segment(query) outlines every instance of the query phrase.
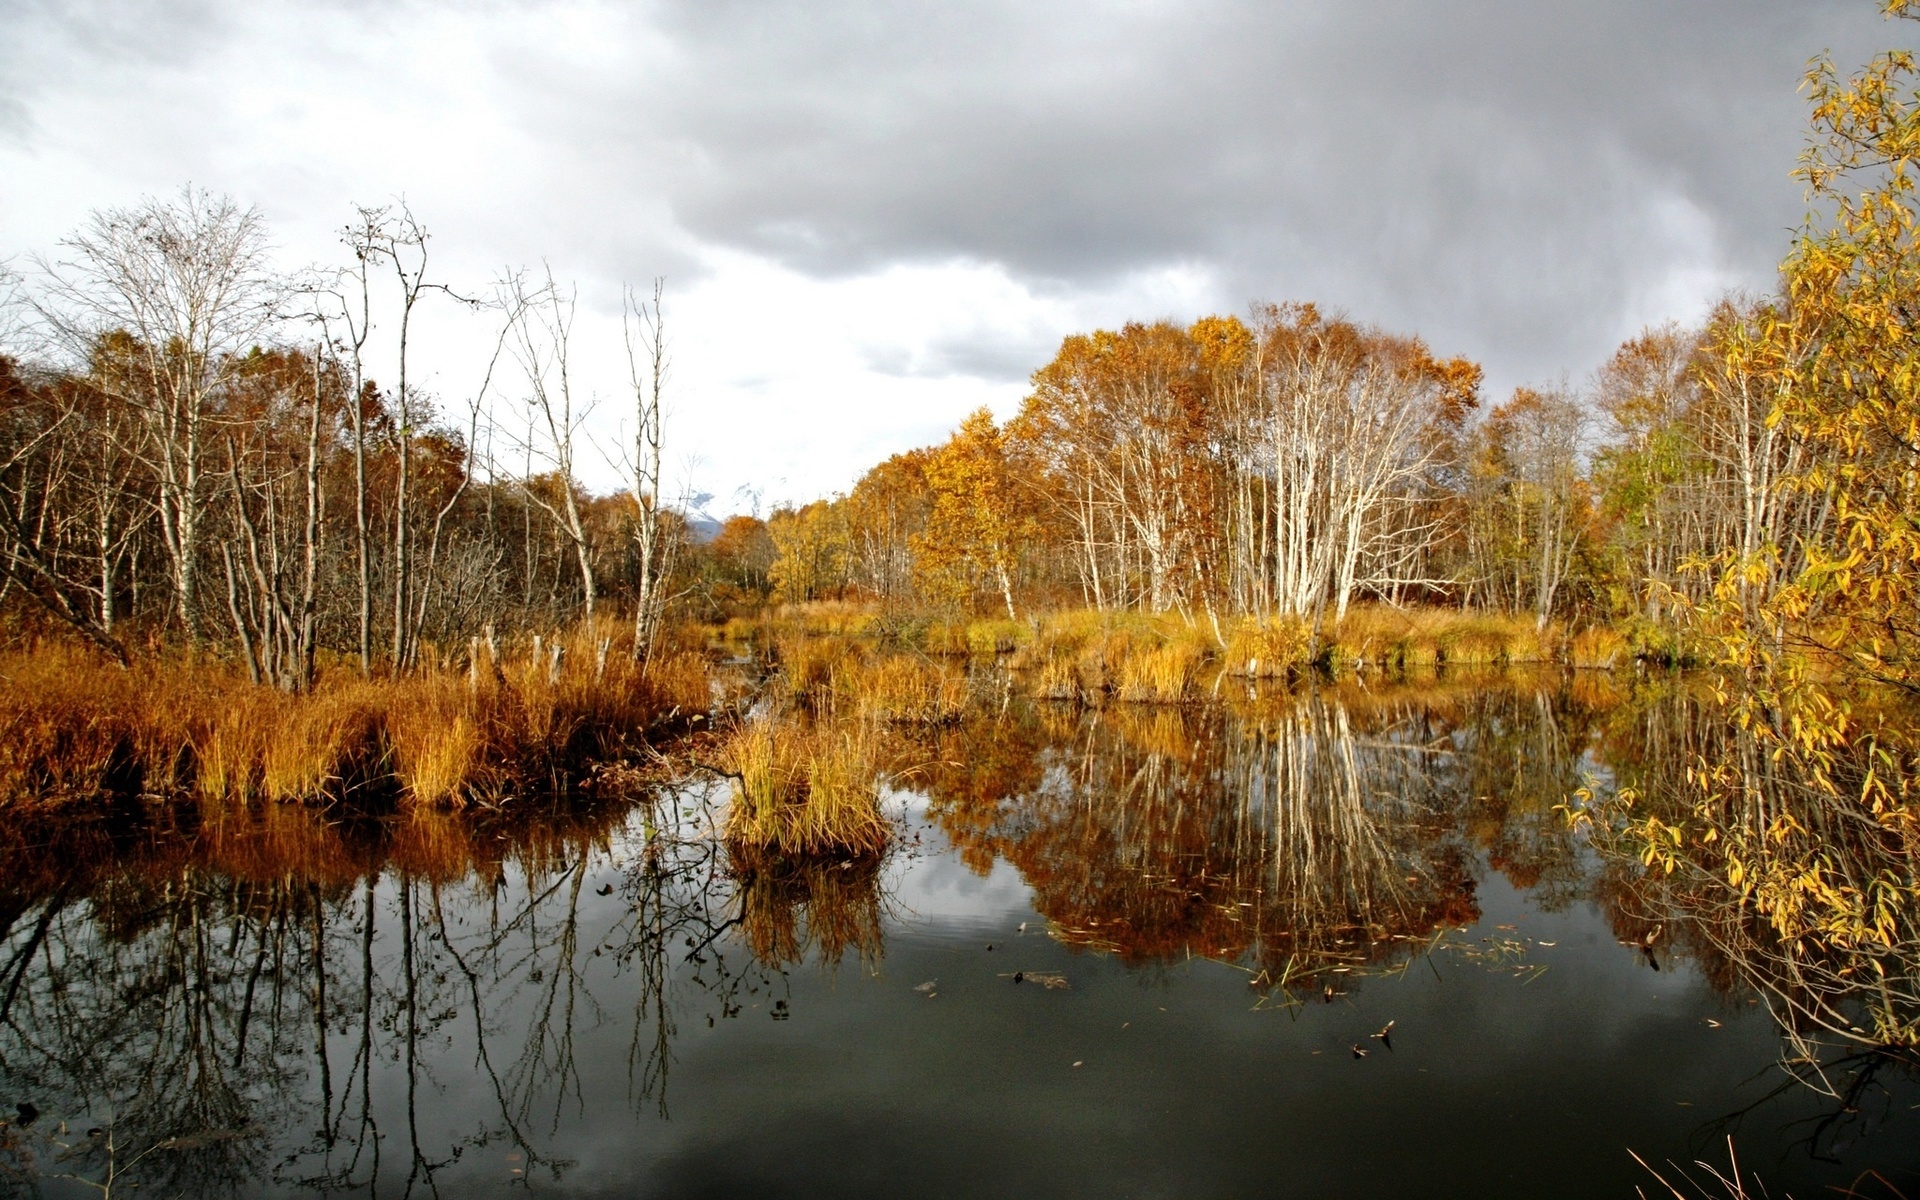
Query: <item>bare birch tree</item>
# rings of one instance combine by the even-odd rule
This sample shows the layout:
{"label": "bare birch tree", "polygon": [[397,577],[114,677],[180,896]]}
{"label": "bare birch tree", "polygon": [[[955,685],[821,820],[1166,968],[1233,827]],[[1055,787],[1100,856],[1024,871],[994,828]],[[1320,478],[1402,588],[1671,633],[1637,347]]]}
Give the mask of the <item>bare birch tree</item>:
{"label": "bare birch tree", "polygon": [[201,639],[198,570],[209,486],[207,455],[219,414],[219,397],[241,352],[273,327],[283,286],[267,265],[266,230],[256,210],[240,208],[232,199],[188,187],[173,201],[146,200],[137,207],[96,211],[82,230],[60,243],[66,257],[39,263],[47,285],[39,311],[66,351],[76,362],[92,361],[103,337],[123,333],[125,354],[115,358],[110,371],[96,372],[96,383],[137,414],[143,424],[145,456],[157,481],[159,518],[171,564],[177,614],[191,642]]}
{"label": "bare birch tree", "polygon": [[575,459],[576,438],[592,404],[577,405],[572,389],[571,340],[577,301],[573,289],[562,291],[548,272],[544,285],[529,291],[523,276],[513,276],[502,285],[515,320],[512,325],[515,350],[527,382],[531,425],[539,431],[529,436],[529,455],[537,438],[545,440],[539,451],[554,473],[556,495],[548,498],[528,482],[527,497],[545,512],[573,552],[581,580],[584,615],[590,623],[595,613],[597,593],[591,545],[579,505]]}
{"label": "bare birch tree", "polygon": [[362,675],[371,674],[373,662],[373,544],[369,506],[368,457],[368,377],[365,352],[372,332],[372,269],[380,242],[381,211],[364,207],[357,210],[357,221],[343,230],[341,239],[353,256],[354,264],[335,273],[332,278],[314,287],[314,318],[321,323],[330,352],[339,358],[346,375],[347,393],[346,409],[354,472],[354,520],[358,639],[357,647]]}
{"label": "bare birch tree", "polygon": [[650,658],[666,607],[665,583],[677,548],[674,530],[663,519],[663,442],[664,388],[669,366],[663,309],[664,279],[655,278],[651,301],[641,301],[629,287],[624,294],[623,325],[636,423],[630,476],[632,496],[637,507],[634,534],[637,559],[633,656],[642,661]]}

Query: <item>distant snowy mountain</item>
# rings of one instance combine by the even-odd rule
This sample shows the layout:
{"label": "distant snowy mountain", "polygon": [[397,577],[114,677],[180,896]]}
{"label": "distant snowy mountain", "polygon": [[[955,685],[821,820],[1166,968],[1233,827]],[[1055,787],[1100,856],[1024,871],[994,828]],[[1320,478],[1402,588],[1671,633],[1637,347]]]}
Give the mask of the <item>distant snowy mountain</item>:
{"label": "distant snowy mountain", "polygon": [[693,541],[697,544],[704,544],[713,540],[720,533],[726,518],[715,516],[707,507],[715,499],[711,493],[698,493],[688,498],[679,509],[686,520]]}

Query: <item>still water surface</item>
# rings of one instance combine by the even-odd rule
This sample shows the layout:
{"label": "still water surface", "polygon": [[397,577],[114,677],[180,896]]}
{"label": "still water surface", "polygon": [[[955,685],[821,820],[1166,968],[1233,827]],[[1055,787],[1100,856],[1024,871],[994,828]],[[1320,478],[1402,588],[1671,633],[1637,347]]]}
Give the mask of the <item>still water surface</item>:
{"label": "still water surface", "polygon": [[906,843],[885,862],[741,874],[704,835],[722,796],[695,784],[653,801],[351,824],[299,809],[174,823],[131,816],[24,831],[0,856],[5,975],[0,975],[0,1105],[25,1105],[4,1132],[0,1185],[20,1194],[99,1195],[71,1175],[148,1195],[1050,1196],[1628,1195],[1653,1181],[1633,1160],[1726,1163],[1726,1138],[1774,1194],[1815,1195],[1873,1170],[1920,1196],[1920,1085],[1887,1063],[1835,1063],[1839,1100],[1790,1079],[1766,998],[1636,890],[1634,865],[1602,861],[1553,809],[1575,788],[1661,768],[1710,720],[1681,684],[1632,685],[1556,676],[1227,698],[1200,708],[1080,710],[991,695],[961,726],[914,739],[895,803]]}

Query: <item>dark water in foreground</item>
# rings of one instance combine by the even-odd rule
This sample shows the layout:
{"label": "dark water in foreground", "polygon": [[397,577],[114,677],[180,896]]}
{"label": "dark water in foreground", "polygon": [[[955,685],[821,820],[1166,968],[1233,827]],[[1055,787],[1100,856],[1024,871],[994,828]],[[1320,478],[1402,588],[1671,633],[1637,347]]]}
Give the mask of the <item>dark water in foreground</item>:
{"label": "dark water in foreground", "polygon": [[1678,761],[1704,716],[1679,688],[1627,696],[1608,683],[1555,679],[1247,698],[1196,710],[1078,712],[1005,699],[909,749],[920,768],[895,795],[909,840],[887,863],[737,875],[700,832],[718,801],[691,787],[670,802],[353,826],[287,810],[181,827],[112,822],[25,831],[1,852],[0,1105],[38,1112],[4,1130],[0,1185],[20,1194],[100,1195],[62,1173],[149,1195],[982,1196],[1628,1195],[1655,1182],[1631,1159],[1726,1164],[1726,1137],[1773,1194],[1817,1195],[1872,1170],[1920,1197],[1920,1084],[1887,1062],[1833,1062],[1833,1097],[1790,1079],[1770,1005],[1675,912],[1653,910],[1631,864],[1603,862],[1552,811],[1573,787]]}

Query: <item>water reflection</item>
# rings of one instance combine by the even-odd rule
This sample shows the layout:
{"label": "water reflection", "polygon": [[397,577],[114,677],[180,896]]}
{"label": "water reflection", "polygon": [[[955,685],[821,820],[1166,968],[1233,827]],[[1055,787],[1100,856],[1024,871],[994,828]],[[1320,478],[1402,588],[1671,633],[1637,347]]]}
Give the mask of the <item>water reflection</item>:
{"label": "water reflection", "polygon": [[757,961],[775,967],[799,964],[812,952],[824,964],[837,965],[850,950],[867,967],[877,966],[884,948],[881,860],[867,856],[837,861],[806,860],[795,862],[757,860],[734,864],[738,892],[735,907],[748,946]]}
{"label": "water reflection", "polygon": [[1574,679],[1531,688],[1430,680],[1417,687],[1251,692],[1213,709],[1134,706],[1096,711],[1060,705],[1013,705],[972,719],[940,738],[926,782],[933,815],[976,869],[1002,858],[1018,867],[1040,910],[1067,939],[1138,961],[1197,955],[1247,963],[1262,983],[1288,987],[1324,985],[1323,975],[1402,956],[1440,930],[1470,925],[1479,917],[1473,865],[1481,855],[1519,887],[1540,889],[1551,907],[1579,895],[1582,877],[1574,837],[1555,809],[1583,780],[1583,752],[1592,739],[1598,705]]}
{"label": "water reflection", "polygon": [[[1875,812],[1858,803],[1863,775],[1876,771],[1898,787],[1911,775],[1914,713],[1855,711],[1856,722],[1878,724],[1880,736],[1864,764],[1822,753],[1811,766],[1790,742],[1759,736],[1749,723],[1727,720],[1725,706],[1673,684],[1662,695],[1616,712],[1606,752],[1632,805],[1599,809],[1595,838],[1608,854],[1598,885],[1623,939],[1673,943],[1727,990],[1748,989],[1772,1010],[1786,1040],[1788,1066],[1798,1077],[1850,1105],[1860,1068],[1886,1058],[1914,1064],[1920,1041],[1920,912],[1916,908],[1912,865],[1920,851],[1912,819],[1896,807]],[[1646,845],[1648,829],[1686,827],[1693,831],[1668,852]],[[1834,1074],[1833,1060],[1851,1069]]]}
{"label": "water reflection", "polygon": [[[1589,848],[1559,809],[1577,789],[1617,778],[1656,794],[1701,754],[1738,759],[1737,733],[1689,687],[1559,675],[1228,693],[1207,706],[1079,708],[1001,693],[954,725],[893,730],[895,761],[946,843],[890,862],[731,861],[713,836],[719,794],[691,783],[574,803],[354,821],[295,805],[208,814],[149,810],[7,822],[0,841],[0,1100],[21,1106],[0,1129],[0,1172],[14,1185],[62,1194],[62,1177],[186,1195],[465,1193],[526,1182],[604,1190],[610,1139],[630,1167],[666,1153],[675,1120],[733,1140],[744,1134],[704,1104],[725,1077],[709,1067],[668,1091],[687,1047],[764,1046],[740,1018],[765,1014],[783,1031],[800,1002],[841,1006],[863,1036],[953,1038],[862,997],[917,981],[884,980],[890,949],[916,964],[951,952],[888,893],[905,878],[955,862],[981,874],[1015,869],[1038,919],[1068,948],[1149,977],[1196,957],[1234,964],[1267,1000],[1352,1003],[1367,981],[1439,951],[1512,967],[1533,943],[1486,916],[1490,892],[1524,894],[1529,913],[1597,909],[1619,946],[1603,950],[1648,972],[1697,969],[1732,1008],[1753,995],[1775,1004],[1793,1056],[1837,1096],[1812,1138],[1819,1155],[1882,1120],[1894,1060],[1822,1056],[1808,1038],[1860,1009],[1858,996],[1776,948],[1716,897]],[[913,1012],[966,1002],[966,983],[946,966],[939,999]],[[806,979],[843,968],[841,990],[816,996]],[[1168,1053],[1205,1061],[1214,1048],[1198,1040]],[[823,1086],[817,1075],[767,1083],[792,1090]]]}
{"label": "water reflection", "polygon": [[[510,1146],[511,1172],[565,1175],[569,1162],[546,1147],[583,1093],[576,1032],[630,1006],[630,1096],[664,1113],[676,1015],[675,983],[692,987],[715,1016],[736,1015],[744,996],[769,990],[778,962],[761,963],[723,942],[735,896],[695,792],[649,797],[639,821],[629,802],[509,814],[419,812],[382,822],[335,823],[318,811],[283,807],[223,815],[192,827],[130,829],[112,820],[17,826],[4,863],[7,953],[0,1007],[0,1072],[39,1115],[15,1114],[0,1161],[14,1180],[70,1177],[203,1194],[251,1194],[267,1179],[302,1190],[411,1194],[472,1152]],[[468,1072],[457,1118],[443,1111],[452,1073]],[[620,883],[587,884],[617,863]]]}

